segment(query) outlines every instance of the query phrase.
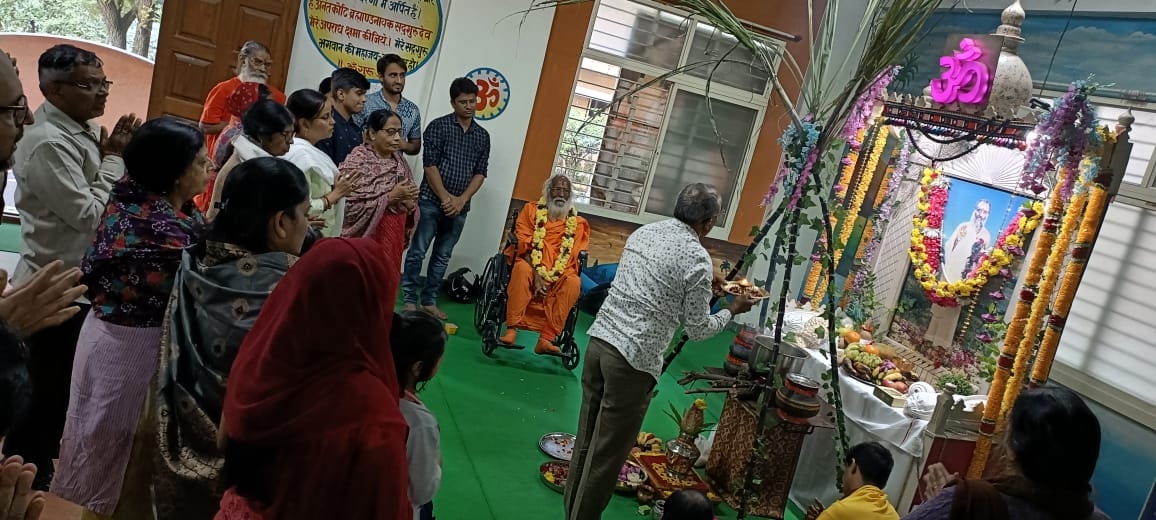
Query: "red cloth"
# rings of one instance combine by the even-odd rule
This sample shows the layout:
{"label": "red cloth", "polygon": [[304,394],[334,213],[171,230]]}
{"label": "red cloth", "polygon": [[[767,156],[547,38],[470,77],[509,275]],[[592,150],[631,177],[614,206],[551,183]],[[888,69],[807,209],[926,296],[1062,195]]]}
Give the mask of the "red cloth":
{"label": "red cloth", "polygon": [[268,520],[334,518],[394,520],[413,517],[407,493],[406,439],[409,431],[398,404],[401,394],[388,341],[398,285],[399,266],[393,258],[382,256],[378,244],[366,239],[322,239],[291,269],[269,297],[259,317],[240,348],[230,374],[223,416],[229,440],[275,451],[272,472],[276,477],[270,504],[259,504],[242,499],[231,489],[218,519],[259,518]]}
{"label": "red cloth", "polygon": [[[382,215],[376,230],[369,236],[382,246],[390,260],[401,266],[403,259],[403,254],[416,224],[416,216],[413,212],[404,214],[398,213],[386,213]],[[400,272],[396,275],[400,277]]]}

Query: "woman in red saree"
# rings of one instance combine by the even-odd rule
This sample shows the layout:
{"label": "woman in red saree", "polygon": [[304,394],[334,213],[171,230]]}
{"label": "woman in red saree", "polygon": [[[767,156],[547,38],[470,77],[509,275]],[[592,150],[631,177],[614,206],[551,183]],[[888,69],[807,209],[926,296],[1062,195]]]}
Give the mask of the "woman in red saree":
{"label": "woman in red saree", "polygon": [[357,179],[353,192],[347,195],[342,237],[371,237],[384,247],[388,256],[400,265],[403,253],[414,231],[419,213],[416,208],[418,191],[408,164],[400,152],[403,139],[401,118],[385,108],[371,113],[366,122],[365,143],[354,149],[339,167],[342,176],[352,176]]}
{"label": "woman in red saree", "polygon": [[348,519],[367,520],[393,520],[410,517],[406,455],[408,428],[399,407],[400,391],[389,343],[399,266],[393,258],[381,255],[379,245],[360,239],[327,239],[319,242],[294,266],[273,291],[234,361],[224,406],[222,427],[227,436],[225,479],[229,489],[222,500],[218,520]]}

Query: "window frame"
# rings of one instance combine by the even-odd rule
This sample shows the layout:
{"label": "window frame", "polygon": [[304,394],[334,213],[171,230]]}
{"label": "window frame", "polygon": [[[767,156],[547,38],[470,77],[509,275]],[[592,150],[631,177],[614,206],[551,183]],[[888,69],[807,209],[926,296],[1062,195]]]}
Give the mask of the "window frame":
{"label": "window frame", "polygon": [[[768,81],[761,95],[717,82],[711,82],[708,96],[706,79],[695,77],[685,72],[665,79],[671,85],[662,116],[662,120],[653,158],[640,195],[637,215],[591,204],[575,203],[582,213],[643,225],[663,220],[671,217],[646,211],[660,154],[664,146],[672,112],[678,93],[683,90],[718,102],[730,103],[755,112],[754,125],[743,156],[742,164],[735,172],[736,179],[734,192],[727,194],[729,204],[724,224],[717,226],[708,234],[709,238],[726,240],[730,235],[748,176],[772,95],[772,82]],[[563,146],[566,134],[565,123],[568,119],[582,70],[582,60],[589,59],[655,77],[665,74],[670,70],[630,58],[618,56],[589,47],[603,0],[596,0],[593,12],[589,21],[577,70],[570,89],[570,95],[555,157],[555,161]],[[688,27],[678,66],[686,66],[698,25],[710,23],[677,8],[650,0],[623,0],[679,16],[694,24]],[[772,65],[776,74],[781,62],[786,42],[760,31],[760,36],[772,51]]]}

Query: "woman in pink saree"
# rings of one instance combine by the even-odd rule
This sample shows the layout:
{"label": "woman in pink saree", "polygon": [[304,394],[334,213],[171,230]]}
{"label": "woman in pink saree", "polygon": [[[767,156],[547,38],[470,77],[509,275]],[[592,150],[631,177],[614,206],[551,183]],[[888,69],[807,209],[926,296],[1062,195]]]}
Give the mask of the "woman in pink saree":
{"label": "woman in pink saree", "polygon": [[388,255],[400,262],[416,226],[418,212],[416,208],[418,191],[408,164],[400,152],[403,137],[401,117],[391,111],[384,109],[373,112],[366,121],[365,143],[354,149],[338,168],[342,175],[354,174],[357,179],[353,191],[347,196],[342,236],[349,238],[369,237],[382,245]]}

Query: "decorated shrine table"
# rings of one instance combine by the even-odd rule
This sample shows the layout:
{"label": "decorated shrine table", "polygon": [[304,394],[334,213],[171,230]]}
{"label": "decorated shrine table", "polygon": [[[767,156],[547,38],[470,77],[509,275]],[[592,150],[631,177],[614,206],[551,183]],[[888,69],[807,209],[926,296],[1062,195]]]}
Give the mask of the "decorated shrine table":
{"label": "decorated shrine table", "polygon": [[[907,417],[902,408],[892,408],[873,395],[874,387],[848,376],[841,370],[839,380],[850,445],[868,441],[877,441],[887,447],[894,457],[895,464],[885,490],[897,509],[908,503],[915,490],[910,475],[918,471],[923,445],[923,433],[929,421]],[[842,496],[835,487],[837,462],[835,458],[833,430],[820,430],[805,438],[790,497],[799,505],[804,507],[816,498],[828,505]],[[819,381],[830,365],[825,351],[805,349],[809,355],[803,365],[803,375]]]}
{"label": "decorated shrine table", "polygon": [[[826,416],[831,407],[823,403],[819,415],[801,424],[779,420],[776,408],[768,411],[768,416],[776,418],[773,424],[769,422],[763,433],[768,449],[767,457],[756,472],[763,482],[756,487],[757,492],[748,497],[747,510],[749,514],[777,519],[785,518],[790,491],[805,438],[815,430],[834,428]],[[736,509],[740,506],[741,492],[745,480],[758,422],[758,412],[754,403],[740,400],[731,393],[727,399],[720,417],[707,465],[707,474],[724,500]]]}

